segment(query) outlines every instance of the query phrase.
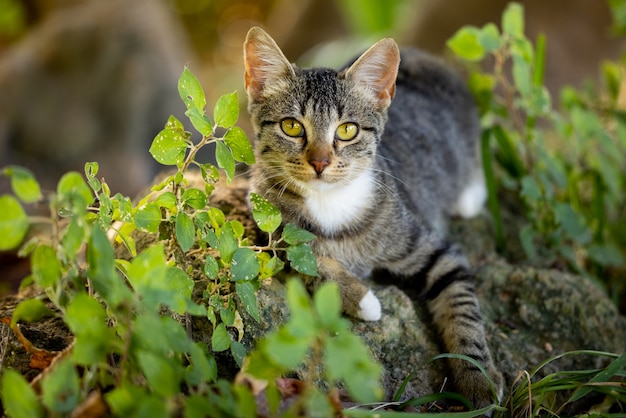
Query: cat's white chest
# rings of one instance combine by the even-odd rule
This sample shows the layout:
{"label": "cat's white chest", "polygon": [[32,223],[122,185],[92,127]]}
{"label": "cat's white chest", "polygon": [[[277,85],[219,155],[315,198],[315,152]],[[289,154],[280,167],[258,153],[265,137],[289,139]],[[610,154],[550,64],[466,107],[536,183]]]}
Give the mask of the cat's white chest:
{"label": "cat's white chest", "polygon": [[372,205],[375,182],[372,172],[368,170],[361,174],[351,182],[343,185],[315,184],[308,186],[305,201],[312,221],[325,233],[331,234],[344,228],[348,225],[366,209]]}

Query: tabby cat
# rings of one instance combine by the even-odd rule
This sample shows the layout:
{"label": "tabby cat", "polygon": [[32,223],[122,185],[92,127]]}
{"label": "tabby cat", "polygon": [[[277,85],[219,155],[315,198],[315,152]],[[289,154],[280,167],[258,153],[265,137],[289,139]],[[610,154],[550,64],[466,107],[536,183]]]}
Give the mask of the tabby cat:
{"label": "tabby cat", "polygon": [[[261,28],[250,29],[244,45],[245,81],[251,117],[257,138],[255,147],[257,159],[252,175],[252,189],[279,207],[286,222],[294,223],[317,235],[311,246],[317,258],[319,277],[307,279],[314,285],[321,280],[334,280],[340,287],[344,312],[370,322],[381,318],[381,304],[372,291],[360,281],[377,268],[413,280],[423,291],[423,296],[446,351],[467,355],[478,360],[491,375],[499,389],[501,380],[494,366],[486,340],[474,288],[474,280],[464,256],[445,239],[445,220],[451,215],[474,216],[481,210],[486,194],[477,149],[478,126],[475,106],[466,88],[456,75],[432,57],[414,50],[402,51],[402,61],[397,45],[392,39],[382,39],[341,72],[326,68],[302,69],[290,64],[272,38]],[[474,365],[460,360],[450,360],[450,367],[456,387],[478,407],[490,404],[493,397],[488,381]]]}

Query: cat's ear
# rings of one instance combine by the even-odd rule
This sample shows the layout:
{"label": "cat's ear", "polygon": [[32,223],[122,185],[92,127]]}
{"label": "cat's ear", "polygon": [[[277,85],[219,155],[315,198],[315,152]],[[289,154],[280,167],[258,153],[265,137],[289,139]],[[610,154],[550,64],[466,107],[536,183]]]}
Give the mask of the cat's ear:
{"label": "cat's ear", "polygon": [[397,75],[400,58],[398,47],[394,40],[390,38],[385,38],[376,43],[360,56],[345,72],[346,78],[350,78],[369,89],[379,101],[379,105],[383,108],[388,107],[395,94],[395,83]]}
{"label": "cat's ear", "polygon": [[294,71],[292,66],[286,58],[274,40],[262,29],[258,27],[252,27],[248,33],[244,45],[245,81],[246,92],[251,99],[256,100],[260,98],[266,86],[274,82],[278,82],[288,76],[293,75]]}

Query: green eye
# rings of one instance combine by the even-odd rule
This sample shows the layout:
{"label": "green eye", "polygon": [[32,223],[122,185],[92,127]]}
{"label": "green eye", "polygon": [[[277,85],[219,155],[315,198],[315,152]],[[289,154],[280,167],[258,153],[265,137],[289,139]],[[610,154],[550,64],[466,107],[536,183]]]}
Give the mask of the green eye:
{"label": "green eye", "polygon": [[291,137],[304,137],[304,128],[300,122],[295,119],[291,118],[287,118],[281,121],[281,128],[283,132],[287,135]]}
{"label": "green eye", "polygon": [[336,138],[343,141],[348,141],[354,139],[357,135],[359,131],[359,128],[357,124],[349,122],[341,124],[336,131]]}

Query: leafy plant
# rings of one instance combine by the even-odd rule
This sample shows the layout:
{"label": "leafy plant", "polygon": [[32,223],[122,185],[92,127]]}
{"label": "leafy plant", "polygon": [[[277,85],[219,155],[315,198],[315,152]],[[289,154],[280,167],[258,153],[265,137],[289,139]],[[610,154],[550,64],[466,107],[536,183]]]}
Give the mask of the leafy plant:
{"label": "leafy plant", "polygon": [[485,72],[475,67],[468,78],[480,108],[483,128],[482,149],[489,190],[489,206],[493,217],[498,246],[503,250],[505,243],[498,192],[512,191],[520,195],[525,208],[526,222],[519,230],[519,237],[527,258],[550,265],[562,259],[575,271],[599,278],[604,277],[616,300],[624,289],[624,283],[610,273],[618,267],[623,269],[626,250],[624,215],[626,178],[624,172],[626,149],[626,121],[618,103],[619,88],[623,82],[623,74],[616,63],[605,63],[603,69],[604,89],[579,92],[568,86],[561,91],[561,110],[554,109],[549,91],[543,84],[546,38],[540,35],[533,44],[524,34],[523,6],[512,2],[503,13],[501,31],[493,23],[480,27],[463,27],[449,40],[448,45],[456,55],[470,63],[492,60],[491,71]]}
{"label": "leafy plant", "polygon": [[[186,115],[201,137],[195,141],[179,120],[172,116],[150,146],[150,153],[159,163],[174,167],[173,171],[136,204],[121,194],[113,195],[105,181],[98,178],[98,163],[86,163],[84,176],[74,171],[63,175],[54,194],[45,197],[50,207],[50,218],[29,217],[22,205],[44,199],[33,173],[21,167],[6,167],[0,172],[10,178],[14,195],[0,196],[0,249],[15,249],[27,236],[32,221],[50,225],[50,234],[33,236],[20,248],[20,255],[30,256],[32,275],[23,282],[41,288],[52,303],[51,310],[42,299],[26,299],[16,307],[10,324],[18,334],[17,323],[35,321],[49,314],[61,316],[75,337],[71,348],[45,370],[37,393],[20,374],[8,369],[2,376],[2,401],[8,415],[14,417],[69,413],[94,396],[116,416],[165,415],[205,416],[210,411],[219,411],[224,416],[246,416],[257,408],[247,386],[217,380],[219,366],[212,353],[229,350],[240,367],[247,353],[240,341],[243,334],[242,317],[236,306],[242,306],[253,320],[260,320],[255,293],[261,280],[275,275],[284,268],[283,257],[301,274],[316,275],[316,262],[308,244],[315,236],[290,224],[281,228],[282,218],[278,209],[256,193],[250,196],[252,215],[259,229],[268,235],[267,245],[259,246],[249,240],[242,222],[228,218],[221,209],[211,204],[211,195],[223,169],[227,183],[234,179],[236,162],[253,163],[255,158],[245,133],[237,125],[239,106],[236,92],[217,99],[212,120],[205,114],[205,95],[196,77],[186,68],[179,79],[179,93],[187,108]],[[358,399],[380,395],[379,370],[358,338],[350,333],[340,315],[337,288],[324,286],[315,297],[313,310],[302,287],[292,284],[287,288],[292,311],[291,330],[311,325],[309,338],[298,342],[300,358],[291,357],[290,367],[308,361],[305,356],[311,347],[325,346],[324,362],[336,363],[351,350],[358,375],[344,368],[329,367],[328,376],[332,382],[344,381]],[[186,325],[189,316],[206,316],[213,326],[210,346],[194,341]],[[218,167],[197,160],[198,150],[213,143]],[[280,337],[286,333],[282,328],[266,343],[286,353],[292,346]],[[144,248],[137,248],[135,230],[154,236],[154,244]],[[198,168],[205,187],[192,187],[186,177],[192,167]],[[251,355],[250,368],[263,369],[254,358],[274,354],[262,349]],[[112,240],[126,248],[129,258],[117,258]],[[192,293],[200,287],[202,299],[192,299]],[[319,319],[302,324],[307,317]]]}

